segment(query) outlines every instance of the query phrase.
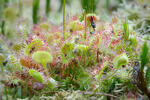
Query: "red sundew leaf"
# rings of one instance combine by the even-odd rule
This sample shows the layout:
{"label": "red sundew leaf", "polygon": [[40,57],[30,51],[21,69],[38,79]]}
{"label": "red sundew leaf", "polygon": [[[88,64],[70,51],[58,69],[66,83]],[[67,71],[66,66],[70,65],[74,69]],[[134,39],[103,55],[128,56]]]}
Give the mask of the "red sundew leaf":
{"label": "red sundew leaf", "polygon": [[35,34],[37,34],[41,32],[40,26],[39,25],[35,25],[32,30]]}

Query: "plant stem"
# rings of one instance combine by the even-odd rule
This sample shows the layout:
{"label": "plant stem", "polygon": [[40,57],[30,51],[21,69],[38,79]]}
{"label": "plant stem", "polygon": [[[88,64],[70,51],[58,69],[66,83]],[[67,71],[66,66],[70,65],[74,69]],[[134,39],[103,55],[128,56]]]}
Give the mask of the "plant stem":
{"label": "plant stem", "polygon": [[23,11],[23,5],[22,0],[19,0],[18,2],[19,12],[19,16],[21,16]]}
{"label": "plant stem", "polygon": [[64,0],[63,5],[63,31],[64,41],[65,39],[65,0]]}
{"label": "plant stem", "polygon": [[110,4],[110,0],[106,0],[106,6],[108,10]]}
{"label": "plant stem", "polygon": [[86,11],[84,11],[84,16],[85,24],[85,28],[84,39],[86,39],[86,35],[87,27],[87,22]]}
{"label": "plant stem", "polygon": [[50,9],[50,0],[46,0],[46,6],[45,11],[47,16],[48,16]]}
{"label": "plant stem", "polygon": [[47,76],[48,78],[49,76],[47,68],[46,63],[43,63],[42,65],[44,69]]}

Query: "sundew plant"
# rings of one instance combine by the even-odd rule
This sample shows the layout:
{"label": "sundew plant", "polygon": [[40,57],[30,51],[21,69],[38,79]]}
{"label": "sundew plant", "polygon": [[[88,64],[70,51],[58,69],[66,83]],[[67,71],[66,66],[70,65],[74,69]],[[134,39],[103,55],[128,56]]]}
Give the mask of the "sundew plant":
{"label": "sundew plant", "polygon": [[0,100],[150,100],[150,37],[149,33],[150,29],[149,17],[150,1],[148,0],[0,0]]}

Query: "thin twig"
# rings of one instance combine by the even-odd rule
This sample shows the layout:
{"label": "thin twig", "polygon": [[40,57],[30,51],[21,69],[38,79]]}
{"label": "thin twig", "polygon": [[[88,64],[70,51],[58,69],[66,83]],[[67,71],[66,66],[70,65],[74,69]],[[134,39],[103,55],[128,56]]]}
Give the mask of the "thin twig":
{"label": "thin twig", "polygon": [[96,93],[92,94],[94,93],[92,92],[85,91],[87,92],[83,91],[78,92],[81,93],[84,95],[92,95],[90,94],[94,95],[100,95],[113,97],[116,98],[120,98],[118,97],[110,94],[102,93]]}

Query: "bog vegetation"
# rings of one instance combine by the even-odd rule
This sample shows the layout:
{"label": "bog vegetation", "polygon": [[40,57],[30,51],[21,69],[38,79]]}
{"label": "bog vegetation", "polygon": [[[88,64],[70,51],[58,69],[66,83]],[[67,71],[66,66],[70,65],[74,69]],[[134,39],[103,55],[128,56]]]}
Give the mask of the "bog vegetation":
{"label": "bog vegetation", "polygon": [[150,99],[150,12],[150,0],[0,0],[0,76],[0,100],[122,100],[137,99],[146,100]]}

